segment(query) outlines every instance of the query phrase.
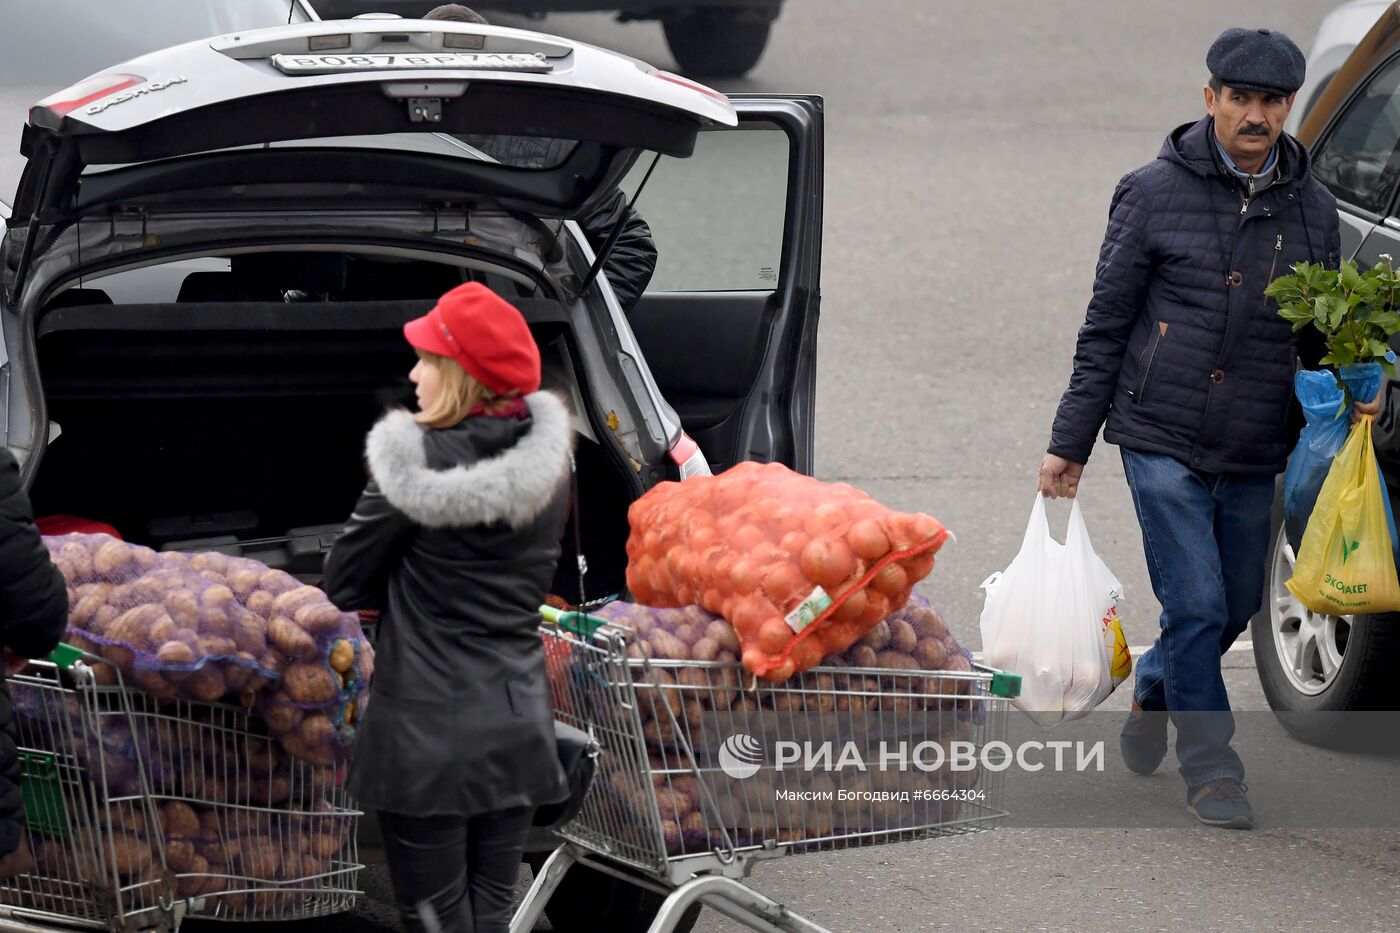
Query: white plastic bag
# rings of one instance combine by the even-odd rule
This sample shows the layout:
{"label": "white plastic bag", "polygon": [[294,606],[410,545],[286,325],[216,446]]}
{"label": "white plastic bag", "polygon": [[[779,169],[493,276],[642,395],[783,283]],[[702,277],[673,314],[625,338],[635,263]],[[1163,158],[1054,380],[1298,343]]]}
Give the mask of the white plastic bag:
{"label": "white plastic bag", "polygon": [[1038,723],[1048,726],[1082,717],[1105,700],[1132,669],[1116,611],[1122,585],[1092,548],[1078,501],[1073,502],[1065,544],[1060,544],[1049,535],[1044,498],[1037,495],[1020,551],[1007,569],[981,584],[987,595],[980,622],[985,664],[1020,674],[1023,686],[1015,705]]}

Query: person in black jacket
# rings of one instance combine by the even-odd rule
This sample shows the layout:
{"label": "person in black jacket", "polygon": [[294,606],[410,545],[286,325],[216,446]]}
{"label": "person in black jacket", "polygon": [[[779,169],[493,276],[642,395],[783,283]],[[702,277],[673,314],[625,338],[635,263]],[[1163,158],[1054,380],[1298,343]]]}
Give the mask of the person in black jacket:
{"label": "person in black jacket", "polygon": [[[68,614],[67,582],[52,562],[34,521],[30,503],[20,483],[18,462],[8,450],[0,447],[0,640],[4,647],[7,674],[23,667],[25,659],[45,657],[58,643],[65,630]],[[0,880],[31,870],[32,862],[25,835],[25,811],[21,792],[19,756],[8,689],[0,677]]]}
{"label": "person in black jacket", "polygon": [[1162,608],[1160,638],[1137,662],[1133,709],[1120,740],[1127,767],[1145,775],[1156,769],[1166,753],[1168,716],[1178,726],[1177,754],[1191,812],[1210,826],[1252,827],[1241,760],[1229,745],[1235,729],[1219,661],[1259,607],[1265,580],[1275,476],[1287,463],[1293,373],[1301,350],[1305,363],[1316,363],[1317,349],[1300,345],[1263,289],[1298,260],[1336,265],[1340,252],[1338,216],[1334,197],[1311,174],[1307,149],[1281,130],[1304,75],[1304,55],[1286,36],[1266,29],[1229,29],[1207,53],[1206,118],[1173,131],[1155,161],[1123,177],[1115,193],[1087,316],[1079,334],[1071,381],[1061,400],[1037,483],[1042,495],[1073,497],[1101,426],[1106,440],[1119,446],[1142,532],[1150,577]]}
{"label": "person in black jacket", "polygon": [[540,356],[524,320],[516,309],[478,283],[468,283],[446,294],[429,314],[405,325],[405,335],[421,356],[412,373],[420,412],[391,411],[370,431],[366,446],[370,480],[325,565],[325,588],[343,610],[381,609],[376,676],[351,767],[348,789],[367,810],[378,811],[392,881],[405,925],[411,931],[506,933],[525,838],[535,808],[567,798],[568,787],[558,759],[538,614],[555,571],[566,518],[572,432],[565,404],[540,388]]}
{"label": "person in black jacket", "polygon": [[[619,222],[622,227],[602,270],[613,290],[624,313],[629,314],[643,294],[654,273],[657,262],[657,250],[648,224],[630,205],[623,191],[615,188],[591,211],[577,220],[594,254],[600,253]],[[553,167],[559,164],[573,146],[573,141],[525,137],[509,137],[468,135],[465,140],[505,164],[522,166]],[[468,7],[453,3],[436,7],[425,14],[424,19],[480,24],[489,24],[485,17]]]}

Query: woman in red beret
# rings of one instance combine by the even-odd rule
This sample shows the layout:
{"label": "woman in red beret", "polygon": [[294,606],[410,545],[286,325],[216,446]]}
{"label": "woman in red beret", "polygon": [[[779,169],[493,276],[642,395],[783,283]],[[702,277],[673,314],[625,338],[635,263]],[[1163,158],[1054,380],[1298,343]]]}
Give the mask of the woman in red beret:
{"label": "woman in red beret", "polygon": [[395,894],[407,930],[452,933],[507,933],[524,840],[535,809],[568,796],[559,762],[537,613],[555,573],[566,518],[571,429],[564,403],[540,389],[539,351],[520,312],[480,284],[468,283],[444,295],[429,314],[407,324],[403,331],[421,358],[411,373],[420,411],[391,411],[371,431],[366,444],[370,481],[326,563],[326,590],[342,609],[382,609],[375,680],[350,771],[349,790],[364,809],[378,813]]}

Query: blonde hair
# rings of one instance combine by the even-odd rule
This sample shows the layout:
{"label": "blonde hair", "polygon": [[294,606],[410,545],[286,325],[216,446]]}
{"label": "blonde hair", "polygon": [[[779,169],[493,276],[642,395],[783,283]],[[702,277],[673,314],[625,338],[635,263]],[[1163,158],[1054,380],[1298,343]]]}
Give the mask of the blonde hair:
{"label": "blonde hair", "polygon": [[431,428],[442,429],[456,426],[480,405],[488,412],[499,411],[519,395],[514,391],[504,394],[494,392],[468,373],[455,360],[419,349],[417,353],[421,361],[437,368],[440,378],[440,391],[434,403],[414,416],[415,421]]}

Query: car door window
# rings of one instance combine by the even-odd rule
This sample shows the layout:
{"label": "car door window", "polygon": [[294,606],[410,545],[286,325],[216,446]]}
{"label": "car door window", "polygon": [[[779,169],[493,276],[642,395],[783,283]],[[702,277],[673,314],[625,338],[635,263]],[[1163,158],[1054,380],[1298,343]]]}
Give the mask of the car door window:
{"label": "car door window", "polygon": [[[657,266],[648,292],[773,291],[778,283],[787,205],[789,136],[778,126],[758,123],[739,129],[701,133],[693,157],[684,160],[661,157],[635,205],[650,226],[658,252]],[[652,165],[652,158],[642,158],[621,185],[630,199]]]}
{"label": "car door window", "polygon": [[1385,66],[1349,104],[1326,138],[1316,146],[1313,155],[1313,172],[1339,200],[1374,214],[1384,213],[1395,193],[1400,177],[1400,158],[1397,154],[1397,146],[1400,142],[1400,57]]}

